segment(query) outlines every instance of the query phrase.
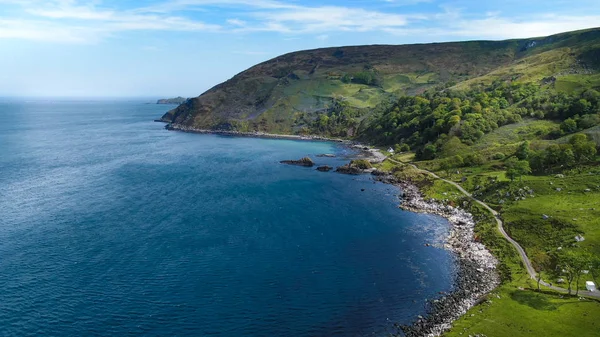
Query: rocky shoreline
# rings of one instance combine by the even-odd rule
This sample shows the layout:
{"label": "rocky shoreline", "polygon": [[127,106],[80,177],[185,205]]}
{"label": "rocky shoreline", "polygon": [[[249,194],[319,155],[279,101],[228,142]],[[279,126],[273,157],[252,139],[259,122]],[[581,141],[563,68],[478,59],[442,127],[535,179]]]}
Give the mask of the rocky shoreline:
{"label": "rocky shoreline", "polygon": [[451,327],[453,322],[459,318],[480,301],[487,294],[497,287],[501,283],[495,268],[499,262],[483,245],[475,240],[474,232],[475,222],[472,215],[461,209],[440,203],[433,200],[425,200],[417,186],[409,182],[399,181],[391,175],[377,172],[375,180],[395,185],[402,189],[402,201],[400,208],[413,212],[437,214],[447,219],[451,224],[450,234],[445,243],[445,248],[454,253],[457,257],[458,269],[454,284],[455,290],[429,303],[429,311],[426,317],[421,317],[411,325],[400,326],[406,337],[427,336],[439,336]]}

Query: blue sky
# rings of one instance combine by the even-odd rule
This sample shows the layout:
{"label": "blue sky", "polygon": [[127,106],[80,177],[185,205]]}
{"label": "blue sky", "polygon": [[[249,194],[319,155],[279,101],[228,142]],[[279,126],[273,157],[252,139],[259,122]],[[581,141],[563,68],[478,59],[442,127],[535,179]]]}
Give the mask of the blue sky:
{"label": "blue sky", "polygon": [[287,52],[304,49],[343,45],[420,43],[480,39],[500,39],[542,36],[566,31],[600,26],[600,7],[597,0],[572,1],[552,0],[460,1],[416,0],[324,0],[318,1],[278,0],[39,0],[0,0],[0,96],[147,96],[197,96],[214,85],[257,63]]}

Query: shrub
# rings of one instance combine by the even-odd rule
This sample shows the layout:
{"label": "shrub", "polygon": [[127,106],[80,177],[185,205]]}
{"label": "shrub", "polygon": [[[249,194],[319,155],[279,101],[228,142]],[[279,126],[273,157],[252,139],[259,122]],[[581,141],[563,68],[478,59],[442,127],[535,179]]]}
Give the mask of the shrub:
{"label": "shrub", "polygon": [[464,164],[467,166],[474,166],[483,165],[485,162],[484,158],[481,155],[477,154],[468,154],[464,159]]}
{"label": "shrub", "polygon": [[410,146],[408,144],[404,143],[402,144],[396,144],[394,147],[395,152],[400,153],[410,151]]}
{"label": "shrub", "polygon": [[352,160],[350,164],[350,166],[352,166],[356,167],[360,169],[370,169],[373,167],[369,161],[364,159],[359,159],[357,160]]}
{"label": "shrub", "polygon": [[497,160],[503,160],[505,158],[505,154],[500,152],[496,153],[492,156],[492,159]]}

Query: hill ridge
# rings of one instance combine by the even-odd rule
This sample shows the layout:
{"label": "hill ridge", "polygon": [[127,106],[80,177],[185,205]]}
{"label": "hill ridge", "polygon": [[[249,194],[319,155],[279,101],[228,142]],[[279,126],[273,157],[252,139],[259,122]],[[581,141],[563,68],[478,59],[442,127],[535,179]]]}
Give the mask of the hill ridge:
{"label": "hill ridge", "polygon": [[[196,129],[252,131],[299,134],[316,132],[310,128],[321,116],[337,109],[341,103],[352,111],[352,117],[362,122],[378,105],[403,96],[419,94],[432,89],[442,90],[448,87],[464,90],[474,85],[488,84],[513,72],[526,71],[529,65],[520,62],[525,59],[536,63],[535,73],[529,72],[521,81],[534,82],[577,67],[581,57],[586,51],[590,53],[592,61],[600,64],[596,59],[600,44],[600,29],[596,28],[541,37],[497,41],[482,40],[394,45],[388,44],[330,47],[291,52],[260,63],[211,88],[199,96],[191,99],[165,114],[160,120]],[[349,130],[349,136],[355,135],[355,130]]]}

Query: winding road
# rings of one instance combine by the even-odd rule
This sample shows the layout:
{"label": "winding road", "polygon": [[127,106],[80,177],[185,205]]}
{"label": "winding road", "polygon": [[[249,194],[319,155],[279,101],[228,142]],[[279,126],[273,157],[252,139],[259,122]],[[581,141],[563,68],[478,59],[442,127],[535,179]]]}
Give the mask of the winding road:
{"label": "winding road", "polygon": [[[452,181],[445,179],[430,171],[419,168],[415,164],[401,162],[388,157],[387,160],[400,165],[408,165],[421,172],[427,173],[437,179],[439,179],[454,186],[465,195],[492,213],[497,223],[497,227],[502,236],[514,246],[518,252],[529,275],[533,279],[537,281],[536,276],[537,274],[530,261],[525,251],[520,244],[509,236],[506,232],[503,226],[503,221],[499,218],[499,213],[481,200],[477,199],[460,185]],[[550,289],[563,293],[568,293],[567,289],[551,285],[543,280],[539,283]],[[579,295],[589,297],[600,298],[600,292],[579,291]]]}

